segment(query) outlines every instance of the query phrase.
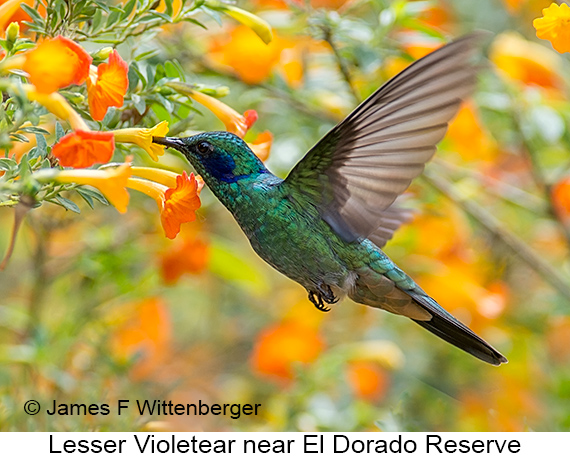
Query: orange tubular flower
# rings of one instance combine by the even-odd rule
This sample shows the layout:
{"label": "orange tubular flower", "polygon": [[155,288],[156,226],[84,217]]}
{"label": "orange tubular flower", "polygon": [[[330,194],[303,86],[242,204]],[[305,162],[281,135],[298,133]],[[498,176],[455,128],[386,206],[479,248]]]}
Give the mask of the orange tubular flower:
{"label": "orange tubular flower", "polygon": [[[21,68],[29,74],[30,82],[42,93],[50,93],[72,84],[81,84],[87,79],[92,58],[83,48],[74,42],[61,36],[50,39],[46,39],[35,48],[24,55],[25,59]],[[20,59],[19,55],[14,59]]]}
{"label": "orange tubular flower", "polygon": [[163,121],[152,128],[131,128],[116,130],[113,132],[115,136],[115,141],[119,143],[128,143],[135,144],[144,149],[154,161],[157,161],[159,156],[164,155],[164,146],[152,142],[153,136],[163,137],[166,136],[169,130],[167,121]]}
{"label": "orange tubular flower", "polygon": [[87,80],[88,98],[90,112],[94,120],[100,121],[103,119],[109,107],[121,107],[124,102],[124,96],[128,88],[128,66],[115,49],[110,55],[108,64],[103,63],[98,66],[96,71],[91,71]]}
{"label": "orange tubular flower", "polygon": [[272,145],[273,135],[269,131],[265,131],[258,135],[253,142],[248,144],[252,151],[257,155],[260,160],[265,161],[268,159],[270,153],[270,149]]}
{"label": "orange tubular flower", "polygon": [[154,182],[143,179],[134,178],[130,178],[128,182],[128,187],[146,194],[155,199],[161,213],[161,222],[166,234],[167,238],[174,239],[179,232],[182,223],[190,222],[196,220],[195,211],[201,206],[198,183],[192,172],[189,177],[184,170],[183,174],[176,177],[176,187],[170,187]]}
{"label": "orange tubular flower", "polygon": [[122,213],[126,213],[129,200],[129,195],[126,187],[131,174],[130,163],[131,158],[127,156],[125,164],[115,168],[110,168],[102,170],[65,170],[58,173],[53,180],[62,183],[73,183],[92,186],[100,190],[110,203],[115,206],[118,211]]}
{"label": "orange tubular flower", "polygon": [[112,132],[104,132],[77,130],[66,135],[52,148],[52,155],[59,159],[60,165],[65,167],[82,168],[90,167],[96,163],[108,163],[112,156],[114,151],[114,137]]}
{"label": "orange tubular flower", "polygon": [[570,52],[570,7],[565,3],[559,5],[553,2],[549,7],[542,10],[543,16],[534,20],[533,25],[536,30],[537,37],[541,39],[549,40],[556,51],[561,53]]}
{"label": "orange tubular flower", "polygon": [[166,84],[180,93],[184,94],[203,105],[215,114],[224,124],[227,131],[235,134],[241,138],[243,138],[247,132],[257,120],[258,116],[256,110],[248,110],[242,115],[224,103],[217,99],[198,91],[183,83],[173,82]]}

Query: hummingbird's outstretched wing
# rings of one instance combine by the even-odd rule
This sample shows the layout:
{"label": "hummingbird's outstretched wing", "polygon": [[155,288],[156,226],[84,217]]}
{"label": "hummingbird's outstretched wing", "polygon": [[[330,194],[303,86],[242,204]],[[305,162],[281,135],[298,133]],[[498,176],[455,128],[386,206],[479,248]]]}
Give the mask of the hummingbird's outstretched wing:
{"label": "hummingbird's outstretched wing", "polygon": [[395,199],[407,189],[413,179],[423,172],[425,163],[433,156],[437,144],[444,136],[449,122],[456,114],[462,100],[470,95],[476,82],[476,67],[472,61],[480,34],[472,34],[450,43],[415,62],[387,82],[359,106],[315,145],[290,173],[284,184],[305,195],[318,207],[321,215],[344,240],[349,242],[361,237],[372,237],[378,232],[378,241],[387,240],[402,221],[399,210],[389,208]]}

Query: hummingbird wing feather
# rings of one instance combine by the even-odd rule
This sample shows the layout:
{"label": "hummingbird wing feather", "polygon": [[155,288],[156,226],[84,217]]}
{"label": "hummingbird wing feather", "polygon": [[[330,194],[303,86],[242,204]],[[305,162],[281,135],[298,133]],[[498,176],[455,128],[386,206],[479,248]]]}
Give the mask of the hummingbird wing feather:
{"label": "hummingbird wing feather", "polygon": [[471,62],[479,36],[475,34],[464,37],[444,46],[412,64],[381,87],[315,145],[290,173],[284,183],[305,195],[319,210],[322,216],[345,241],[353,241],[360,237],[374,236],[381,244],[390,238],[396,221],[404,222],[399,210],[389,210],[395,199],[407,189],[413,179],[422,173],[426,162],[433,156],[437,144],[444,136],[449,122],[456,114],[462,100],[472,93],[476,78],[476,66]]}

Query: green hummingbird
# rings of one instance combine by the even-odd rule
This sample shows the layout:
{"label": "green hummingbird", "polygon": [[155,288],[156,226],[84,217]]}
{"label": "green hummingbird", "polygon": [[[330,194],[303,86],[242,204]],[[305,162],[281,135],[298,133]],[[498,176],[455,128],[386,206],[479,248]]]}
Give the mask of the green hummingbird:
{"label": "green hummingbird", "polygon": [[297,164],[284,180],[272,174],[239,137],[227,132],[207,132],[184,138],[154,137],[153,142],[181,151],[216,196],[233,215],[258,255],[273,267],[305,288],[311,301],[319,310],[328,311],[327,307],[346,295],[356,302],[408,317],[437,336],[493,366],[508,362],[505,357],[444,309],[426,293],[381,250],[397,228],[409,219],[410,213],[395,201],[423,171],[426,162],[433,156],[437,144],[444,136],[449,122],[457,112],[461,102],[474,90],[477,70],[472,61],[478,42],[477,35],[469,35],[452,42],[413,63],[382,86],[320,140]]}

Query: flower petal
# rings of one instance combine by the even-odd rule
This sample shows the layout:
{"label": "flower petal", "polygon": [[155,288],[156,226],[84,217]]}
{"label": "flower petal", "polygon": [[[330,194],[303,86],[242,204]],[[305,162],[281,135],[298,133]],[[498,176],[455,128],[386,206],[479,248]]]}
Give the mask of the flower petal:
{"label": "flower petal", "polygon": [[29,74],[30,81],[41,93],[50,93],[72,84],[81,84],[87,79],[92,58],[83,48],[74,42],[61,36],[51,39],[47,39],[42,42],[34,49],[25,54],[26,58],[22,69]]}
{"label": "flower petal", "polygon": [[138,145],[145,150],[154,161],[157,161],[159,156],[164,155],[164,146],[152,142],[152,138],[155,136],[161,137],[166,136],[169,130],[168,123],[167,121],[163,121],[152,128],[132,128],[122,129],[114,131],[115,137],[115,141],[121,143],[129,143]]}
{"label": "flower petal", "polygon": [[121,107],[124,102],[124,96],[128,88],[128,66],[115,49],[110,55],[109,62],[100,64],[97,69],[97,76],[94,82],[90,77],[87,81],[89,109],[93,119],[100,121],[103,119],[109,107]]}
{"label": "flower petal", "polygon": [[89,167],[96,163],[108,163],[112,156],[114,151],[114,138],[112,132],[102,132],[78,130],[65,135],[52,149],[52,155],[59,159],[60,164],[65,167],[82,168]]}
{"label": "flower petal", "polygon": [[165,196],[164,205],[161,216],[161,221],[167,237],[173,239],[179,233],[181,224],[195,220],[195,212],[201,205],[200,199],[198,195],[198,186],[195,178],[192,172],[189,177],[184,170],[183,174],[177,177],[177,183],[175,188],[170,188],[166,191]]}
{"label": "flower petal", "polygon": [[570,52],[570,6],[564,3],[560,5],[553,3],[549,7],[542,10],[543,17],[535,19],[533,23],[538,38],[549,40],[556,51],[561,53]]}

